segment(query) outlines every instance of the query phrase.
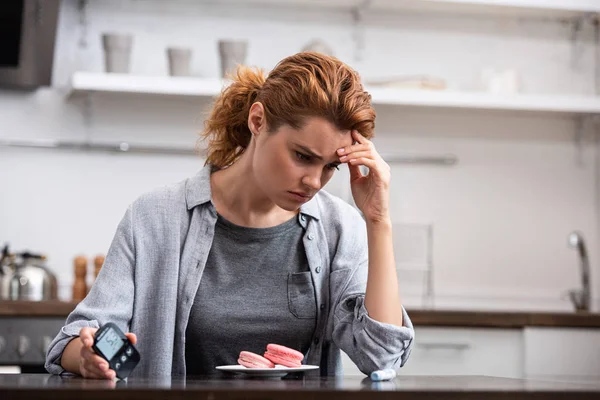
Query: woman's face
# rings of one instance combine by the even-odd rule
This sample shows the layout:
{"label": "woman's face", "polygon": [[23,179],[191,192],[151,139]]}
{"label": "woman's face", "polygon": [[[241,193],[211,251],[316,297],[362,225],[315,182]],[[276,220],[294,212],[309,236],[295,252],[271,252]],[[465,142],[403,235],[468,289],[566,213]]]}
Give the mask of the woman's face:
{"label": "woman's face", "polygon": [[303,128],[297,130],[287,125],[281,127],[273,133],[269,133],[263,130],[256,136],[256,146],[252,162],[256,180],[267,197],[281,208],[290,211],[295,211],[304,203],[310,200],[331,178],[340,164],[336,151],[341,148],[352,144],[350,130],[342,131],[326,120],[318,117],[308,117]]}

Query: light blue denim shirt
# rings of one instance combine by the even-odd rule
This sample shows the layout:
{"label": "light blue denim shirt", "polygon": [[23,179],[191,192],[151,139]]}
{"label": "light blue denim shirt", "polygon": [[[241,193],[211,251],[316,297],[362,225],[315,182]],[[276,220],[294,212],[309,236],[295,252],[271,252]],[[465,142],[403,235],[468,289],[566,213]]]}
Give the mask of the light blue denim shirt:
{"label": "light blue denim shirt", "polygon": [[[217,216],[216,210],[211,201],[210,180],[211,166],[206,166],[197,175],[182,182],[153,191],[142,196],[129,206],[118,227],[102,268],[90,292],[68,317],[65,324],[49,347],[45,366],[48,372],[55,374],[67,373],[60,365],[62,352],[70,340],[78,336],[81,327],[98,327],[108,322],[116,323],[122,330],[137,333],[141,361],[130,376],[185,376],[185,334],[191,309],[212,243]],[[338,375],[342,373],[340,349],[346,353],[363,373],[368,374],[375,370],[387,368],[400,368],[408,359],[414,339],[414,330],[407,314],[403,308],[403,327],[382,323],[370,318],[364,304],[368,264],[366,224],[356,209],[344,201],[322,190],[301,207],[297,218],[304,229],[303,242],[312,278],[317,308],[317,320],[311,347],[303,362],[321,367],[314,375]]]}

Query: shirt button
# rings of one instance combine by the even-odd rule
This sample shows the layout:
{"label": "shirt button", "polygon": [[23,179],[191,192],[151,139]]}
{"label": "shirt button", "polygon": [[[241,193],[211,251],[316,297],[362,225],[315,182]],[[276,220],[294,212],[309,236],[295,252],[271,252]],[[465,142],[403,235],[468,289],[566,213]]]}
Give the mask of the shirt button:
{"label": "shirt button", "polygon": [[312,233],[308,235],[308,239],[311,240],[315,239],[314,238],[314,236]]}
{"label": "shirt button", "polygon": [[321,304],[320,307],[321,310],[324,310],[325,308],[325,304]]}
{"label": "shirt button", "polygon": [[317,344],[319,343],[319,338],[317,338],[319,337],[315,338],[314,343]]}
{"label": "shirt button", "polygon": [[300,219],[301,221],[305,221],[305,216],[304,215],[300,215]]}
{"label": "shirt button", "polygon": [[321,269],[321,268],[319,265],[318,267],[316,267],[315,271],[317,272],[315,273],[320,273]]}

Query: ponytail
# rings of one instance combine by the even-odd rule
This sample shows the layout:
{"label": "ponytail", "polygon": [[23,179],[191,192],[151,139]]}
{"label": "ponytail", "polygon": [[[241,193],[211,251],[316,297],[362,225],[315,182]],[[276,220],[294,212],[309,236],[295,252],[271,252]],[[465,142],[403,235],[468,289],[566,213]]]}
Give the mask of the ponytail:
{"label": "ponytail", "polygon": [[200,141],[209,140],[206,157],[206,163],[220,169],[228,166],[235,162],[248,146],[251,139],[251,133],[248,127],[248,119],[249,111],[265,81],[264,73],[260,70],[240,65],[233,77],[233,81],[221,94],[216,100],[209,117],[204,124],[204,129]]}

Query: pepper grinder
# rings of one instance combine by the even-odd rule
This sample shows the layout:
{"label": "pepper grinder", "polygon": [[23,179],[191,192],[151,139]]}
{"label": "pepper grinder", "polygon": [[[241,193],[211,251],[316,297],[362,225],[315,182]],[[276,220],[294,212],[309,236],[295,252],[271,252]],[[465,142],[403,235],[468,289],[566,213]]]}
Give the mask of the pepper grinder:
{"label": "pepper grinder", "polygon": [[74,261],[74,269],[75,277],[72,290],[72,300],[78,302],[84,299],[87,294],[87,284],[86,280],[87,272],[87,261],[86,257],[82,256],[77,256]]}
{"label": "pepper grinder", "polygon": [[94,258],[95,271],[94,269],[94,279],[96,279],[104,262],[105,258],[104,256],[100,255],[99,255]]}

